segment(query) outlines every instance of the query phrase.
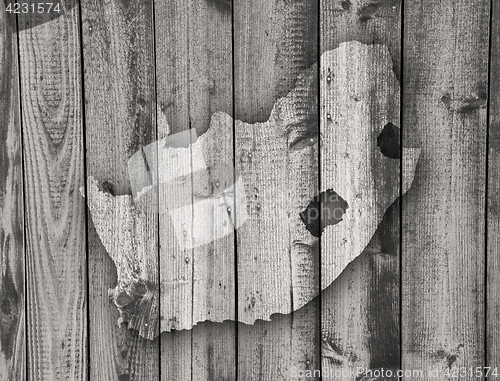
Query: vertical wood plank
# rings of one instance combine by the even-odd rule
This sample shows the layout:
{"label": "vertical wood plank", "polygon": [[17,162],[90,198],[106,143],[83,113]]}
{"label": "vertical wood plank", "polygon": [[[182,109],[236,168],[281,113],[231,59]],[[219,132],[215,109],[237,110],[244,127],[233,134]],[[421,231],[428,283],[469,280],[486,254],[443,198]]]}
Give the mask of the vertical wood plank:
{"label": "vertical wood plank", "polygon": [[[356,43],[341,44],[335,51],[323,53],[320,71],[320,115],[322,132],[324,139],[321,154],[321,189],[332,189],[348,203],[349,207],[342,221],[336,226],[326,228],[321,241],[322,283],[334,277],[330,274],[344,264],[346,254],[341,248],[346,245],[353,254],[370,253],[348,268],[353,272],[345,271],[338,284],[340,292],[333,299],[322,295],[322,322],[323,346],[329,355],[324,354],[325,366],[336,371],[360,367],[374,371],[381,368],[399,368],[399,348],[397,295],[398,281],[398,249],[391,243],[397,236],[397,225],[386,236],[380,235],[381,243],[367,251],[365,247],[371,239],[387,209],[399,195],[400,157],[387,157],[377,144],[389,122],[399,127],[400,89],[392,69],[388,48],[380,45],[368,45]],[[325,219],[333,211],[324,208]],[[378,308],[382,305],[388,308],[384,311]],[[367,273],[366,279],[358,279]],[[341,362],[335,357],[344,358]],[[399,152],[399,140],[396,144]]]}
{"label": "vertical wood plank", "polygon": [[[214,237],[212,242],[195,248],[193,252],[193,322],[214,319],[219,315],[232,316],[224,325],[200,324],[193,329],[192,344],[192,380],[228,381],[236,379],[235,368],[235,339],[236,323],[233,323],[235,314],[235,258],[234,235],[230,234],[218,239]],[[191,127],[196,129],[200,135],[207,127],[216,128],[206,120],[216,123],[214,113],[222,111],[229,115],[233,115],[232,2],[207,0],[199,2],[195,1],[191,4],[189,46],[189,75],[190,79],[189,98]],[[228,136],[213,136],[212,141],[204,140],[204,156],[207,166],[225,166],[229,175],[233,175],[233,133]],[[209,171],[211,179],[205,183],[206,188],[211,189],[217,194],[217,182],[222,183],[215,174]],[[207,223],[213,225],[213,235],[222,228],[222,222],[209,213]],[[225,118],[224,122],[232,127],[231,118]],[[194,174],[193,183],[197,182]],[[194,219],[202,217],[194,215]]]}
{"label": "vertical wood plank", "polygon": [[[138,150],[156,140],[156,98],[154,59],[153,18],[153,1],[130,2],[118,0],[95,1],[82,0],[82,17],[87,151],[87,175],[95,178],[101,187],[115,195],[130,193],[130,179],[127,169],[127,160]],[[159,338],[153,341],[142,338],[136,329],[129,329],[126,324],[118,325],[118,311],[108,295],[108,289],[114,287],[116,280],[116,269],[99,239],[89,213],[88,219],[89,229],[90,357],[91,380],[159,380]],[[147,279],[157,300],[159,292],[158,267],[158,251],[152,251],[147,258],[149,274],[140,274],[141,279]],[[158,217],[153,213],[147,216],[149,246],[157,247]],[[118,229],[120,221],[105,221],[111,229]]]}
{"label": "vertical wood plank", "polygon": [[493,1],[492,6],[491,24],[490,67],[490,84],[489,125],[488,168],[487,221],[487,288],[487,304],[486,351],[486,366],[496,367],[500,362],[500,349],[497,344],[500,340],[500,323],[498,317],[500,313],[500,181],[500,64],[500,3]]}
{"label": "vertical wood plank", "polygon": [[[234,236],[230,235],[205,245],[182,251],[173,232],[172,221],[164,214],[166,198],[160,194],[160,244],[162,289],[161,294],[162,330],[175,330],[163,334],[161,340],[162,378],[180,380],[235,380],[235,324],[228,322],[224,324],[200,323],[190,331],[178,331],[187,327],[178,326],[177,321],[200,321],[209,320],[217,315],[234,316]],[[201,140],[203,133],[209,129],[212,116],[220,110],[232,116],[232,2],[212,0],[192,1],[162,1],[155,1],[157,92],[159,111],[167,123],[159,127],[158,133],[160,137],[194,128]],[[233,150],[231,137],[223,136],[220,140],[204,141],[204,159],[207,165],[232,165]],[[172,292],[179,297],[171,304],[164,302]],[[193,186],[200,185],[196,174],[192,178]],[[197,234],[193,228],[187,235]],[[206,223],[217,223],[208,219]],[[225,311],[217,310],[217,306]]]}
{"label": "vertical wood plank", "polygon": [[87,320],[85,203],[79,192],[79,187],[84,185],[84,167],[79,19],[78,7],[67,10],[63,16],[32,28],[28,26],[38,24],[37,18],[50,18],[49,14],[31,14],[19,21],[26,24],[20,25],[19,39],[24,168],[24,179],[26,194],[26,260],[28,364],[29,379],[46,380],[87,380]]}
{"label": "vertical wood plank", "polygon": [[484,303],[485,251],[485,172],[488,75],[488,30],[490,2],[486,0],[473,2],[444,0],[439,2],[416,1],[406,2],[404,9],[403,122],[408,128],[403,131],[404,146],[421,145],[422,153],[413,189],[408,194],[403,203],[402,294],[402,368],[425,371],[424,380],[433,378],[426,373],[430,368],[439,370],[441,379],[446,367],[475,367],[484,365],[485,313]]}
{"label": "vertical wood plank", "polygon": [[[192,330],[192,380],[202,379],[211,380],[235,380],[235,321],[235,264],[234,233],[219,238],[216,234],[222,230],[228,222],[220,217],[220,213],[216,204],[204,209],[204,215],[193,215],[194,222],[204,220],[202,230],[211,235],[212,242],[193,248],[193,323],[207,320],[220,321],[228,320],[222,326],[209,323],[198,323]],[[203,189],[208,196],[216,195],[223,204],[225,214],[232,210],[236,210],[235,202],[224,202],[219,192],[227,190],[229,186],[223,188],[221,184],[232,184],[234,178],[233,151],[233,125],[231,117],[224,114],[223,118],[218,119],[214,116],[210,127],[211,131],[199,138],[203,142],[205,162],[209,168],[205,173],[196,172],[193,176],[194,193],[197,194],[199,189]],[[195,196],[193,209],[197,203],[204,200]],[[224,124],[227,128],[217,129],[217,123]],[[228,102],[232,101],[232,94],[229,94]],[[227,80],[233,76],[228,75]],[[209,65],[208,61],[203,65]]]}
{"label": "vertical wood plank", "polygon": [[[162,126],[158,125],[158,138],[171,134],[190,129],[189,116],[189,49],[188,27],[190,2],[178,1],[171,2],[165,1],[155,1],[155,40],[157,84],[157,100],[158,106],[165,116],[168,124]],[[192,371],[191,362],[192,353],[191,348],[191,330],[169,332],[161,335],[160,342],[160,364],[161,374],[165,379],[190,380]],[[183,256],[178,247],[174,232],[167,216],[160,215],[159,219],[160,233],[160,276],[161,284],[181,279],[192,280],[192,253]],[[170,323],[170,316],[174,317],[173,323],[182,316],[182,320],[191,320],[192,314],[192,282],[188,283],[175,290],[180,299],[175,304],[165,305],[164,300],[165,289],[161,286],[160,291],[160,321],[161,331],[165,330],[164,325]],[[175,260],[184,257],[188,258],[185,265],[176,265]],[[159,209],[166,204],[159,198]]]}
{"label": "vertical wood plank", "polygon": [[[348,265],[339,277],[322,292],[322,366],[330,375],[351,369],[356,371],[358,367],[374,371],[384,369],[395,373],[400,361],[399,341],[400,337],[399,320],[399,290],[398,273],[399,235],[395,233],[399,230],[399,201],[396,201],[388,210],[373,237],[361,255]],[[367,276],[362,282],[358,279]],[[349,300],[348,296],[352,297],[353,301]],[[395,379],[388,377],[384,379]]]}
{"label": "vertical wood plank", "polygon": [[321,52],[337,48],[340,43],[354,40],[367,44],[383,44],[388,48],[394,63],[394,69],[398,78],[401,66],[401,8],[402,0],[380,0],[376,1],[366,0],[337,0],[329,2],[321,1],[322,28],[321,33]]}
{"label": "vertical wood plank", "polygon": [[265,1],[259,0],[234,1],[235,75],[235,106],[236,118],[248,123],[263,122],[267,121],[277,98],[286,96],[295,86],[297,79],[302,72],[317,62],[317,49],[318,7],[315,1],[304,1],[294,2],[286,0]]}
{"label": "vertical wood plank", "polygon": [[[312,65],[317,61],[317,45],[318,9],[315,1],[234,1],[235,65],[235,118],[248,123],[262,122],[270,120],[269,124],[257,124],[252,128],[246,128],[241,124],[236,124],[235,137],[236,165],[239,172],[252,181],[244,184],[249,213],[248,219],[237,232],[238,279],[247,278],[247,282],[238,281],[238,314],[250,320],[253,311],[267,311],[266,302],[256,289],[265,285],[285,292],[273,295],[277,299],[272,305],[290,313],[273,317],[271,322],[256,322],[251,325],[238,325],[238,380],[279,380],[288,378],[292,367],[303,369],[320,369],[319,344],[319,299],[310,302],[308,314],[291,312],[319,292],[319,261],[313,244],[309,245],[310,235],[301,224],[289,223],[297,220],[287,212],[298,214],[303,210],[289,211],[290,199],[306,205],[318,192],[318,149],[309,140],[316,141],[319,132],[317,117],[317,66]],[[285,116],[294,121],[295,125],[279,126],[280,111],[277,102],[280,97],[286,97],[292,90],[295,94],[282,102],[291,114]],[[280,263],[279,268],[265,264]],[[281,260],[268,260],[273,255]],[[276,168],[284,169],[276,174]],[[279,136],[281,126],[284,133]]]}
{"label": "vertical wood plank", "polygon": [[0,105],[0,162],[0,240],[0,262],[1,266],[0,299],[1,310],[0,315],[0,380],[26,380],[25,321],[25,275],[23,175],[22,163],[19,85],[17,29],[15,16],[9,14],[0,5]]}
{"label": "vertical wood plank", "polygon": [[[322,293],[322,366],[332,371],[360,367],[374,370],[382,368],[387,369],[399,369],[400,348],[399,321],[399,205],[396,201],[388,211],[369,245],[364,250],[363,254],[348,266],[329,288]],[[337,48],[343,42],[354,40],[367,44],[379,44],[387,48],[393,62],[395,74],[399,79],[401,39],[401,0],[379,1],[338,1],[321,1],[320,16],[320,48],[322,53]],[[373,168],[373,177],[377,183],[390,176],[384,168]],[[332,156],[322,152],[322,171],[332,166],[335,160]],[[377,117],[370,116],[375,140],[383,124],[377,124]],[[399,127],[399,116],[389,113],[385,117]],[[362,89],[362,78],[351,77],[346,79],[354,87],[357,82]],[[326,174],[322,178],[324,182],[337,180]],[[326,251],[331,244],[323,239],[321,244]],[[380,62],[373,62],[369,71],[373,72]],[[336,68],[331,67],[332,78],[337,76]],[[363,167],[356,171],[359,176],[368,167]],[[339,95],[333,95],[332,102],[338,102]],[[375,147],[373,157],[380,154],[379,149]],[[326,126],[326,114],[321,114]],[[366,136],[360,136],[355,139],[366,139]],[[363,59],[360,55],[359,60],[361,66]],[[373,83],[373,89],[377,89],[377,84]],[[323,93],[321,97],[332,97]],[[370,78],[376,82],[375,75]],[[326,81],[326,74],[321,80]],[[374,114],[377,107],[373,106]]]}

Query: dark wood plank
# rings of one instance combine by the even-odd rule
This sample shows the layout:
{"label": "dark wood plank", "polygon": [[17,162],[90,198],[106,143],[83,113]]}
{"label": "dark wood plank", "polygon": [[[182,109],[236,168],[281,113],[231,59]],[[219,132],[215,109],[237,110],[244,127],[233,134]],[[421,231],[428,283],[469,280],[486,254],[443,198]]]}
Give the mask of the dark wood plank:
{"label": "dark wood plank", "polygon": [[[400,335],[398,310],[399,306],[399,283],[394,274],[398,274],[399,235],[394,233],[399,230],[399,201],[396,201],[386,212],[370,242],[358,258],[354,259],[333,283],[323,290],[321,296],[323,306],[328,305],[322,311],[322,368],[327,370],[330,377],[334,377],[336,372],[355,370],[359,367],[374,371],[384,368],[395,373],[399,366],[399,341]],[[359,279],[360,274],[369,274],[362,283]],[[347,296],[351,296],[354,301],[350,301]]]}
{"label": "dark wood plank", "polygon": [[[358,247],[358,254],[364,253],[348,266],[335,282],[322,293],[322,337],[323,343],[322,364],[331,371],[360,367],[368,369],[399,369],[399,234],[398,203],[394,203],[387,212],[384,219],[367,247]],[[394,64],[394,73],[399,79],[401,37],[401,1],[321,1],[320,19],[321,23],[321,50],[322,54],[338,47],[342,43],[353,40],[370,45],[379,44],[386,48]],[[390,183],[395,183],[389,167],[376,167],[373,160],[344,177],[339,169],[339,177],[326,174],[322,175],[323,182],[352,181],[354,189],[356,181],[352,173],[361,178],[368,167],[379,185],[384,178],[388,186],[386,192],[382,189],[372,189],[372,196],[382,199],[393,192]],[[385,116],[375,107],[371,107],[372,137],[358,136],[352,139],[376,139],[386,122],[391,122],[400,128],[398,106],[385,98],[390,94],[380,94],[380,103],[385,102],[388,108]],[[377,73],[375,68],[386,63],[381,57],[380,62],[365,63],[366,56],[361,55],[358,59],[360,65],[366,65],[366,73],[357,72],[358,77],[349,76],[345,81],[362,93],[364,75],[369,75],[374,92],[382,84],[385,73]],[[330,107],[343,109],[334,103],[341,99],[341,94],[326,94],[330,85],[326,84],[328,73],[327,67],[322,79],[324,85],[322,97],[328,97],[334,102]],[[363,231],[355,233],[359,240],[367,229],[375,233],[379,221],[375,220],[371,223],[364,222]],[[331,153],[322,152],[322,166],[323,173],[335,160]],[[369,155],[375,158],[382,153],[372,142]],[[336,244],[322,237],[323,252]],[[340,67],[330,67],[331,77],[344,75],[335,71]],[[351,118],[361,112],[355,105],[351,111]],[[328,129],[328,122],[324,113],[322,117]],[[338,143],[340,153],[345,147]],[[342,121],[338,128],[346,128]],[[348,153],[355,158],[356,152]],[[350,61],[347,55],[344,62]],[[327,275],[322,272],[322,279]],[[322,259],[327,255],[322,253]],[[338,119],[343,120],[339,114]]]}
{"label": "dark wood plank", "polygon": [[[134,181],[127,172],[127,160],[137,151],[156,140],[156,100],[152,9],[154,1],[131,2],[116,0],[103,1],[83,0],[82,4],[83,46],[87,151],[87,175],[93,177],[103,189],[116,195],[130,194],[130,183]],[[150,330],[143,330],[145,324],[153,324],[158,315],[158,310],[145,317],[146,322],[137,318],[142,311],[131,311],[130,324],[118,325],[119,312],[107,292],[116,285],[116,266],[109,256],[116,253],[107,253],[94,227],[96,215],[88,214],[89,233],[90,367],[92,380],[159,380],[159,339],[149,340],[144,338]],[[148,250],[148,257],[144,259],[146,274],[139,274],[140,279],[145,279],[156,303],[156,310],[159,291],[158,271],[158,250]],[[153,213],[146,216],[149,232],[145,246],[157,248],[158,216]],[[111,231],[118,229],[121,221],[114,219],[103,222]],[[156,336],[160,326],[155,327]]]}
{"label": "dark wood plank", "polygon": [[[404,146],[421,146],[422,152],[414,185],[404,200],[402,214],[403,233],[402,266],[402,368],[427,371],[437,369],[442,373],[447,366],[468,367],[484,366],[485,314],[484,300],[485,286],[485,185],[488,73],[488,30],[490,1],[484,0],[472,3],[466,0],[431,2],[418,0],[405,3],[404,11],[403,96],[403,123],[407,127],[403,132]],[[421,379],[433,379],[427,374]]]}
{"label": "dark wood plank", "polygon": [[[160,195],[160,245],[162,290],[161,295],[162,330],[171,332],[164,333],[161,340],[162,378],[180,380],[235,380],[235,324],[230,322],[223,324],[199,323],[206,320],[221,321],[225,319],[234,321],[234,238],[232,234],[212,242],[190,249],[182,250],[173,231],[173,226],[168,215],[162,214],[166,207],[168,195]],[[157,93],[159,110],[165,120],[158,130],[160,138],[194,128],[202,142],[204,160],[207,166],[218,165],[233,165],[232,127],[227,135],[205,138],[202,134],[214,127],[210,126],[216,112],[232,115],[232,65],[231,2],[210,0],[194,1],[155,1]],[[210,212],[205,223],[217,225],[220,221],[210,221]],[[193,176],[193,183],[196,187],[198,179]],[[190,234],[196,234],[196,230],[190,228]]]}
{"label": "dark wood plank", "polygon": [[492,6],[491,44],[490,49],[491,56],[490,69],[490,90],[489,121],[488,172],[487,228],[487,301],[487,312],[486,340],[487,346],[486,366],[497,367],[500,362],[500,349],[497,343],[500,341],[500,322],[498,318],[500,314],[500,181],[500,59],[500,3],[493,1]]}
{"label": "dark wood plank", "polygon": [[[84,184],[84,156],[81,88],[80,22],[77,6],[57,19],[40,24],[38,18],[49,18],[49,14],[30,14],[20,21],[19,42],[23,135],[24,176],[26,208],[26,260],[27,330],[28,378],[40,380],[86,380],[88,371],[87,352],[87,297],[85,203],[78,189]],[[32,22],[37,28],[30,28]]]}
{"label": "dark wood plank", "polygon": [[24,285],[25,273],[23,177],[22,161],[19,86],[17,36],[17,29],[15,16],[8,13],[0,5],[0,105],[0,160],[0,238],[0,261],[2,278],[0,284],[0,347],[0,380],[25,380],[26,376],[25,323],[25,289]]}
{"label": "dark wood plank", "polygon": [[[238,380],[269,380],[288,379],[292,367],[299,369],[320,369],[319,330],[320,324],[319,302],[310,300],[319,292],[319,262],[313,238],[300,220],[299,215],[318,192],[318,170],[317,71],[317,47],[318,9],[315,2],[305,1],[290,2],[284,1],[273,2],[254,0],[234,2],[235,64],[235,106],[236,110],[235,145],[237,168],[244,180],[249,219],[237,230],[238,288],[238,319],[248,324],[240,324],[238,332]],[[312,304],[308,314],[291,313],[308,302]],[[260,322],[255,319],[269,320],[276,313],[284,314],[273,317],[271,322]],[[243,123],[266,122],[252,125]]]}

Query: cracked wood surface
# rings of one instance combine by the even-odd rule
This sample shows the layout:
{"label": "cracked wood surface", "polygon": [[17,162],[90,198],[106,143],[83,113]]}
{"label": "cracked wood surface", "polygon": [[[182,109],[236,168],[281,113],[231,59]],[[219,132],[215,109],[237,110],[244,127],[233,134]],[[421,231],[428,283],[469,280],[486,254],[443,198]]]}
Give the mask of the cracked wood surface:
{"label": "cracked wood surface", "polygon": [[[360,256],[349,265],[346,269],[322,295],[322,366],[334,371],[360,366],[370,369],[384,368],[389,369],[399,368],[399,344],[400,335],[399,318],[399,202],[395,202],[389,209],[371,241]],[[329,50],[346,41],[355,40],[364,43],[380,43],[386,46],[391,57],[396,78],[400,78],[401,27],[402,1],[385,1],[373,2],[365,0],[343,1],[320,1],[321,29],[321,51]],[[373,175],[382,178],[386,176],[384,167],[373,170]]]}
{"label": "cracked wood surface", "polygon": [[[350,245],[350,249],[363,254],[348,266],[347,270],[336,280],[336,287],[322,295],[322,332],[323,348],[333,347],[341,360],[331,356],[328,350],[322,350],[322,366],[332,370],[342,370],[350,367],[379,368],[397,368],[399,360],[398,346],[399,339],[397,287],[398,283],[398,242],[397,227],[391,224],[399,210],[393,206],[386,219],[385,224],[372,239],[372,235],[378,227],[379,218],[371,219],[367,217],[365,226],[353,225],[341,242]],[[400,123],[399,108],[400,89],[396,77],[398,73],[392,72],[392,61],[399,48],[376,51],[371,57],[354,45],[349,49],[344,49],[336,59],[325,63],[320,73],[321,96],[326,98],[324,109],[320,110],[321,127],[324,131],[332,124],[337,125],[338,114],[350,114],[350,107],[358,110],[357,115],[350,115],[344,120],[349,130],[361,120],[369,120],[365,129],[329,142],[339,148],[321,154],[322,182],[335,181],[345,183],[344,191],[336,190],[341,194],[354,192],[350,198],[358,199],[357,189],[363,188],[362,202],[377,202],[379,196],[371,192],[392,194],[395,199],[400,196],[400,189],[390,185],[401,171],[399,158],[387,158],[374,141],[374,135],[378,141],[388,123],[404,128]],[[334,45],[343,36],[333,34],[329,27],[345,21],[358,27],[360,23],[375,25],[395,24],[396,28],[370,32],[374,35],[386,34],[383,41],[391,41],[388,47],[393,48],[398,40],[399,9],[394,10],[383,3],[376,15],[372,14],[373,20],[359,20],[369,2],[355,2],[345,9],[341,3],[322,3],[324,46]],[[341,165],[336,166],[337,170],[329,173],[327,168],[344,155],[356,155],[349,160],[360,164],[353,175]],[[335,237],[321,239],[322,253],[336,246],[339,238]],[[357,61],[361,62],[359,69],[338,72],[339,62],[351,62],[355,68]],[[329,90],[337,81],[347,83],[347,91]],[[368,150],[347,149],[354,144],[367,145]],[[329,276],[329,268],[322,267],[321,279]],[[365,107],[357,104],[362,98],[371,106]],[[356,213],[360,206],[352,206],[352,213]],[[386,102],[377,101],[381,93]],[[367,210],[378,213],[375,208],[368,206]],[[375,188],[360,184],[375,183]],[[386,356],[381,357],[381,346]],[[364,249],[370,238],[372,243]],[[383,156],[387,160],[379,162]]]}

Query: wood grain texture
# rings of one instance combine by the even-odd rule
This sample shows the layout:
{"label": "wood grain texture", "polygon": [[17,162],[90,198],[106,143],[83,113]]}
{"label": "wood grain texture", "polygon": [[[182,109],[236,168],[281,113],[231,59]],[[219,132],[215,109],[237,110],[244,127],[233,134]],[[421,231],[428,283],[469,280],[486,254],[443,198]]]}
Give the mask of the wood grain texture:
{"label": "wood grain texture", "polygon": [[500,3],[492,2],[491,28],[490,63],[490,76],[489,125],[488,166],[487,221],[487,278],[487,298],[486,303],[487,307],[486,326],[486,366],[496,367],[500,362],[500,349],[498,345],[500,341],[500,325],[498,317],[500,313],[500,181],[500,63]]}
{"label": "wood grain texture", "polygon": [[[322,292],[321,297],[324,306],[329,306],[322,309],[322,366],[330,372],[354,369],[358,366],[375,371],[381,368],[395,372],[399,367],[399,314],[399,283],[395,274],[398,274],[399,236],[394,232],[399,230],[399,199],[388,209],[371,240],[360,256],[350,263],[335,281]],[[360,274],[370,274],[371,276],[359,281]]]}
{"label": "wood grain texture", "polygon": [[[192,2],[174,1],[155,1],[155,37],[157,77],[157,99],[158,105],[165,116],[167,124],[162,126],[158,125],[158,136],[162,137],[171,133],[177,133],[190,128],[190,113],[189,24]],[[160,281],[170,283],[176,280],[183,280],[182,285],[174,291],[179,297],[175,303],[165,304],[161,302],[166,291],[160,288],[161,332],[165,324],[174,325],[177,319],[188,321],[192,318],[193,305],[192,296],[192,251],[183,253],[178,246],[172,224],[168,215],[160,215],[159,221],[160,229]],[[161,351],[161,375],[167,379],[176,379],[182,381],[192,380],[192,331],[183,330],[170,332],[161,335],[160,347]],[[166,207],[166,201],[159,196],[159,209]],[[168,321],[169,316],[176,318]],[[182,265],[182,257],[186,263]]]}
{"label": "wood grain texture", "polygon": [[[270,121],[250,127],[238,122],[235,131],[236,166],[246,179],[245,186],[249,218],[237,233],[238,283],[238,316],[245,316],[244,321],[252,321],[251,317],[268,319],[273,312],[288,314],[274,318],[271,322],[256,322],[253,326],[241,325],[238,332],[238,380],[275,380],[288,379],[291,368],[312,369],[320,367],[319,350],[319,303],[315,299],[308,315],[291,312],[313,298],[319,291],[319,262],[313,238],[300,221],[299,215],[318,191],[318,177],[317,66],[312,65],[317,59],[317,30],[318,10],[315,2],[259,1],[238,1],[234,3],[235,57],[235,97],[236,119],[249,123]],[[277,290],[271,297],[269,290]]]}
{"label": "wood grain texture", "polygon": [[[231,117],[220,112],[221,118],[213,117],[208,132],[199,138],[208,169],[205,173],[192,175],[195,188],[194,207],[207,195],[215,200],[208,208],[204,208],[204,216],[195,214],[193,220],[205,219],[203,224],[207,224],[200,230],[208,230],[213,242],[194,248],[193,269],[193,322],[208,320],[217,321],[230,320],[221,325],[201,324],[193,330],[192,343],[193,352],[192,373],[193,380],[203,379],[210,380],[232,380],[236,378],[235,372],[236,368],[235,358],[236,352],[236,289],[234,232],[222,237],[219,232],[229,224],[234,228],[232,216],[237,209],[236,200],[237,186],[233,187],[235,196],[221,196],[221,191],[227,193],[229,186],[233,186],[235,177],[233,159],[233,121]],[[226,126],[228,128],[216,128],[215,123]],[[231,99],[233,94],[228,94]],[[228,73],[229,78],[233,75]]]}
{"label": "wood grain texture", "polygon": [[26,379],[25,286],[24,214],[21,127],[20,110],[17,37],[15,17],[11,16],[0,6],[0,105],[0,185],[0,262],[1,266],[0,299],[0,380],[5,381]]}
{"label": "wood grain texture", "polygon": [[[446,0],[438,2],[414,1],[405,3],[403,86],[403,121],[406,128],[403,132],[404,145],[422,145],[422,155],[413,188],[403,202],[402,294],[402,368],[407,369],[438,369],[441,373],[447,366],[474,367],[484,365],[485,313],[484,301],[485,283],[485,176],[488,68],[488,29],[490,2],[485,0],[475,2]],[[422,379],[432,379],[426,374]]]}
{"label": "wood grain texture", "polygon": [[394,65],[394,69],[398,78],[401,66],[401,0],[335,0],[333,1],[321,1],[321,17],[322,21],[321,38],[321,53],[338,47],[340,43],[354,40],[367,44],[382,44],[388,47]]}
{"label": "wood grain texture", "polygon": [[[387,210],[400,194],[400,159],[388,157],[380,147],[380,138],[389,122],[399,127],[400,91],[387,47],[380,45],[365,45],[357,42],[341,43],[338,49],[322,55],[320,73],[320,115],[323,144],[321,152],[321,190],[332,188],[350,205],[338,225],[326,227],[321,240],[322,286],[330,284],[352,259],[363,252],[375,233]],[[393,333],[398,331],[397,287],[398,273],[397,249],[390,242],[398,239],[386,233],[386,239],[370,250],[363,260],[358,261],[352,274],[347,273],[336,285],[344,292],[335,293],[335,298],[322,297],[322,329],[325,366],[335,369],[352,367],[375,368],[398,368],[399,337]],[[339,361],[326,353],[344,352],[345,361]],[[337,211],[321,208],[324,218]],[[382,305],[388,307],[383,317],[379,316],[382,310],[377,309]],[[365,272],[369,274],[361,281],[353,281]],[[408,183],[403,182],[402,192],[407,191]],[[393,145],[399,146],[399,139]],[[383,344],[379,340],[385,336]]]}
{"label": "wood grain texture", "polygon": [[249,1],[234,1],[235,77],[235,102],[236,118],[248,123],[263,122],[268,120],[274,104],[279,97],[283,97],[294,88],[298,76],[317,61],[318,19],[318,7],[316,1],[300,1],[278,0],[270,1],[253,0]]}
{"label": "wood grain texture", "polygon": [[[78,9],[73,9],[63,16],[33,28],[20,28],[19,39],[24,169],[26,212],[25,226],[26,230],[27,328],[27,346],[28,378],[39,380],[87,380],[87,321],[85,204],[77,189],[84,184],[84,165],[79,22]],[[35,17],[50,17],[45,14],[28,16],[23,22],[30,23]]]}
{"label": "wood grain texture", "polygon": [[[223,314],[234,317],[235,280],[234,271],[234,236],[230,235],[208,244],[182,251],[177,242],[169,216],[161,213],[168,206],[168,195],[160,195],[160,242],[162,295],[174,293],[179,297],[174,302],[161,305],[162,315],[162,330],[173,329],[177,331],[162,334],[161,342],[162,378],[180,380],[235,380],[235,324],[231,322],[221,325],[206,323],[199,324],[191,331],[180,331],[182,322],[189,321],[193,323]],[[212,115],[220,110],[232,116],[232,67],[231,2],[212,0],[196,1],[155,1],[157,89],[159,110],[165,117],[166,124],[157,131],[161,137],[194,128],[200,137],[209,127]],[[231,135],[205,144],[204,159],[208,165],[232,165],[233,149]],[[190,194],[201,185],[211,185],[196,183],[201,179],[194,174],[191,179],[194,188],[185,190]],[[213,220],[209,212],[207,223],[217,225],[220,221]],[[185,234],[191,236],[196,234],[196,229],[188,228]],[[198,221],[192,218],[191,226]],[[168,298],[162,297],[161,302]],[[224,160],[231,159],[229,163]]]}
{"label": "wood grain texture", "polygon": [[[428,380],[428,368],[499,366],[500,266],[500,163],[500,55],[500,5],[493,0],[413,0],[360,0],[306,1],[150,0],[134,3],[127,0],[67,0],[65,10],[55,17],[21,15],[19,27],[0,10],[0,380],[272,380],[294,380],[291,370],[347,369],[360,366],[370,369],[422,369]],[[236,166],[244,181],[249,220],[235,233],[216,239],[217,230],[225,221],[212,209],[204,217],[214,242],[185,250],[179,246],[173,217],[163,212],[173,200],[167,192],[159,193],[160,211],[135,217],[127,160],[150,143],[194,127],[207,166]],[[370,221],[352,226],[347,252],[359,257],[347,265],[333,226],[327,227],[320,243],[307,232],[297,216],[314,197],[338,181],[338,192],[349,204],[342,225],[355,213],[363,217],[357,198],[372,197]],[[399,157],[383,158],[392,164],[377,167],[382,149],[376,140],[386,121],[403,128],[403,161],[416,162],[415,148],[423,147],[416,180],[407,195],[398,195]],[[217,180],[210,171],[187,178],[187,192],[202,199],[214,194]],[[403,122],[399,122],[399,91],[391,86],[403,77]],[[188,236],[199,233],[194,206]],[[85,208],[91,186],[97,196],[87,215]],[[492,46],[488,46],[489,5],[492,9]],[[86,185],[84,162],[97,182]],[[149,166],[168,172],[154,157]],[[413,176],[413,166],[403,167],[403,176]],[[401,42],[401,16],[404,9],[404,46]],[[371,129],[362,133],[357,128],[366,121]],[[492,61],[488,84],[488,47]],[[192,157],[181,165],[194,169]],[[326,57],[318,68],[318,51]],[[80,27],[84,54],[80,58]],[[400,249],[400,211],[403,235]]]}
{"label": "wood grain texture", "polygon": [[[99,186],[107,192],[118,195],[130,193],[130,179],[127,170],[127,162],[131,155],[156,139],[156,98],[154,61],[153,21],[152,16],[153,2],[100,1],[86,0],[82,2],[83,60],[84,64],[87,159],[87,174],[95,178]],[[144,248],[149,248],[146,258],[138,250],[134,258],[145,263],[145,273],[137,274],[137,284],[131,284],[120,294],[118,299],[127,314],[124,320],[130,323],[118,325],[118,312],[107,291],[116,285],[116,269],[95,230],[90,212],[88,216],[89,234],[90,366],[92,380],[159,380],[159,339],[152,341],[139,337],[139,331],[146,337],[149,331],[159,333],[158,306],[159,287],[158,274],[158,218],[156,214],[144,215],[148,230],[144,237]],[[104,221],[105,227],[113,231],[121,223],[118,213]],[[140,286],[139,280],[143,281],[151,298],[144,297],[139,301],[133,290]]]}
{"label": "wood grain texture", "polygon": [[[334,370],[359,365],[372,369],[384,368],[389,369],[399,367],[399,247],[399,220],[395,217],[399,212],[396,202],[387,212],[372,240],[358,259],[351,263],[348,267],[322,295],[322,327],[323,343],[322,362],[324,366]],[[354,40],[367,44],[381,44],[387,47],[394,66],[395,75],[399,79],[401,35],[401,1],[339,1],[321,1],[320,15],[321,27],[321,52],[336,48],[345,41]],[[383,177],[382,173],[375,172],[374,177]],[[322,242],[322,247],[328,244]]]}

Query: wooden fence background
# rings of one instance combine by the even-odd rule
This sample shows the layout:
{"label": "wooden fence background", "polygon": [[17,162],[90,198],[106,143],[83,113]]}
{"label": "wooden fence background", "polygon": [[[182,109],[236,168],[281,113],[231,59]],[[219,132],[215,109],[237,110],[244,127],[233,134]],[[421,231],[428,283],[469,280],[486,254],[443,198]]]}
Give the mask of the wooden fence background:
{"label": "wooden fence background", "polygon": [[[48,21],[31,16],[16,17],[0,9],[0,362],[0,380],[290,380],[289,368],[320,369],[323,365],[343,369],[351,365],[379,369],[427,369],[448,366],[467,367],[500,366],[500,203],[500,3],[495,0],[138,0],[82,0],[64,3],[65,14]],[[350,40],[387,45],[402,89],[403,146],[423,149],[412,189],[390,208],[367,249],[321,296],[294,313],[251,325],[203,323],[188,331],[164,333],[154,341],[143,340],[136,332],[115,324],[119,314],[106,293],[116,283],[116,270],[99,239],[79,191],[88,176],[112,183],[117,194],[130,192],[126,166],[129,155],[166,133],[164,124],[157,122],[157,103],[175,133],[192,127],[203,133],[212,114],[220,110],[246,122],[266,121],[276,100],[292,89],[299,74],[317,62],[320,54]],[[168,242],[160,247],[158,259],[168,250]],[[239,249],[228,245],[228,254]]]}

